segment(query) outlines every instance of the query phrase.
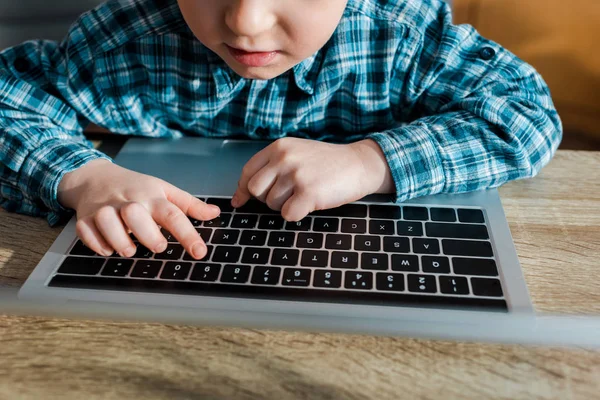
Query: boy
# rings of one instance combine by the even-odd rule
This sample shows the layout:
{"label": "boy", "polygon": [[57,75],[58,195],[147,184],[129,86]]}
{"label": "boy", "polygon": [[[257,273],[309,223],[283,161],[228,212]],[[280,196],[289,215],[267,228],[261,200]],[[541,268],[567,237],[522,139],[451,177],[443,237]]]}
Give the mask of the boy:
{"label": "boy", "polygon": [[[128,234],[129,230],[149,249],[161,253],[167,245],[156,224],[170,231],[193,257],[203,258],[207,249],[186,216],[208,221],[221,212],[162,180],[123,169],[89,146],[81,131],[91,122],[117,133],[159,137],[177,137],[183,134],[222,137],[240,132],[251,138],[279,139],[254,156],[244,167],[232,204],[236,208],[253,196],[279,211],[287,221],[298,221],[311,212],[355,201],[370,193],[394,193],[397,202],[424,195],[445,192],[463,192],[499,186],[510,180],[534,176],[551,159],[562,137],[562,128],[545,83],[535,70],[498,45],[481,37],[470,26],[452,26],[449,7],[440,0],[111,0],[83,16],[74,24],[64,42],[31,41],[0,53],[0,183],[2,205],[8,210],[45,216],[54,225],[73,208],[78,216],[77,233],[85,244],[100,254],[132,256],[136,249]],[[191,171],[202,180],[202,171]]]}

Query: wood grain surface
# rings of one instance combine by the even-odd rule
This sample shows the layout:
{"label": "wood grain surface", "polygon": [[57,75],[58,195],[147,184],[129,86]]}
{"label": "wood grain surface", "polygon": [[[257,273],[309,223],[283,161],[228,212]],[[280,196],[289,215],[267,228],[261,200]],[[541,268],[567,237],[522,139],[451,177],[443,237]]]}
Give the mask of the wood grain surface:
{"label": "wood grain surface", "polygon": [[[576,349],[453,342],[370,336],[191,327],[158,324],[73,320],[43,317],[0,315],[0,399],[82,398],[331,399],[423,399],[542,398],[591,399],[600,398],[600,352]],[[500,189],[503,204],[534,305],[537,310],[566,313],[600,313],[600,152],[559,151],[553,161],[535,179],[511,182]],[[0,288],[19,288],[59,233],[61,228],[49,228],[44,220],[0,211]]]}

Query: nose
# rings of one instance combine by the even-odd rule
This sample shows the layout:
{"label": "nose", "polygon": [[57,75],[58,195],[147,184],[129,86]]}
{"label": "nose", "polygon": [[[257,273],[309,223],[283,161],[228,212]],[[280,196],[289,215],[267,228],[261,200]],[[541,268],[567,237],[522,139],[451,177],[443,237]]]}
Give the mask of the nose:
{"label": "nose", "polygon": [[270,5],[271,1],[261,0],[234,0],[232,4],[226,11],[226,23],[233,33],[241,37],[256,37],[273,27],[276,21],[276,16]]}

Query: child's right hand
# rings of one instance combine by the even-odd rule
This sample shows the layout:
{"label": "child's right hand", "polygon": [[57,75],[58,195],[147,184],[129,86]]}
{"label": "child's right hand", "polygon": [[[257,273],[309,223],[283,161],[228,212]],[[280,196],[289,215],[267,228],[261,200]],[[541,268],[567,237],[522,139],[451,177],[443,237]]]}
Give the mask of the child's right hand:
{"label": "child's right hand", "polygon": [[65,174],[59,185],[58,192],[58,201],[63,207],[75,209],[77,216],[76,231],[81,240],[91,249],[100,254],[109,255],[116,251],[122,256],[130,257],[135,254],[136,248],[128,233],[132,232],[142,245],[158,254],[167,248],[167,241],[161,232],[157,224],[169,231],[183,246],[189,254],[198,259],[204,258],[207,251],[206,246],[187,216],[200,220],[211,220],[221,213],[218,207],[206,204],[188,193],[160,179],[129,170],[103,159],[91,161],[74,171]]}

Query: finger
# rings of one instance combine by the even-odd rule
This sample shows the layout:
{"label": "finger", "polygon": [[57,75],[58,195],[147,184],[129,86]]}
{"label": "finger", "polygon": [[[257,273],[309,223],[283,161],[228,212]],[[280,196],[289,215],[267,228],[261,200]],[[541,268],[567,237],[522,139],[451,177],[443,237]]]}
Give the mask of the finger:
{"label": "finger", "polygon": [[135,202],[131,202],[120,208],[120,215],[126,226],[132,231],[135,236],[146,248],[150,249],[155,253],[162,253],[166,249],[168,245],[167,241],[161,232],[147,209],[142,204]]}
{"label": "finger", "polygon": [[259,200],[264,203],[266,202],[266,198],[277,179],[277,171],[272,167],[268,165],[259,170],[248,182],[247,187],[248,191],[251,195]]}
{"label": "finger", "polygon": [[281,214],[283,218],[287,221],[299,221],[308,215],[314,208],[311,197],[301,191],[300,193],[294,193],[284,204],[281,210]]}
{"label": "finger", "polygon": [[111,256],[114,252],[113,248],[108,244],[96,226],[93,218],[90,216],[77,221],[76,226],[76,233],[83,243],[89,248],[98,254],[106,256]]}
{"label": "finger", "polygon": [[271,188],[266,198],[266,203],[271,209],[275,210],[280,211],[287,200],[292,196],[294,187],[292,182],[285,179],[280,176],[277,179],[275,183]]}
{"label": "finger", "polygon": [[242,170],[241,176],[238,182],[238,186],[233,196],[231,203],[233,207],[238,208],[245,204],[252,196],[248,189],[248,183],[253,176],[261,169],[268,164],[270,156],[270,146],[267,146],[266,148],[258,152],[245,164]]}
{"label": "finger", "polygon": [[176,206],[185,214],[197,220],[210,220],[216,218],[220,213],[220,208],[215,205],[209,205],[193,196],[189,193],[170,184],[167,184],[165,194],[168,201]]}
{"label": "finger", "polygon": [[186,250],[190,254],[197,259],[203,258],[206,254],[207,249],[204,242],[184,212],[174,204],[165,199],[159,201],[152,207],[151,214],[155,221],[172,234]]}
{"label": "finger", "polygon": [[126,230],[126,228],[117,210],[111,206],[104,206],[97,211],[94,218],[95,223],[98,229],[104,238],[109,244],[113,248],[123,257],[132,257],[136,251],[136,247]]}

